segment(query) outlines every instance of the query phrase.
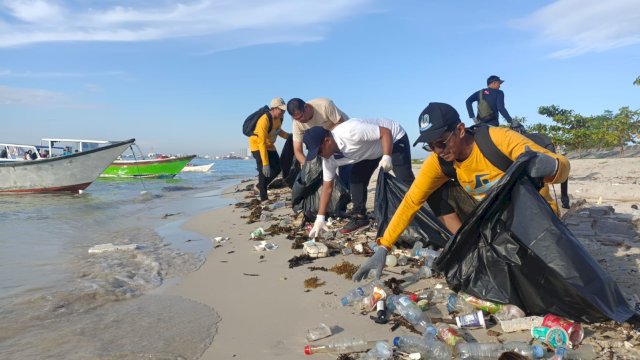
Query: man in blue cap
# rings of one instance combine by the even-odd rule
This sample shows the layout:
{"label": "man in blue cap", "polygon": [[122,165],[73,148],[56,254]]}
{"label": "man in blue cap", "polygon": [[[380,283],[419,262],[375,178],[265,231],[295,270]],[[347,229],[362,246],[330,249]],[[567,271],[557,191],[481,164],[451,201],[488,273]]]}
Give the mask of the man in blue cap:
{"label": "man in blue cap", "polygon": [[396,177],[409,186],[413,181],[414,177],[411,166],[410,144],[406,133],[399,123],[388,119],[353,119],[340,123],[330,131],[320,126],[313,127],[305,131],[303,138],[303,142],[307,148],[306,161],[314,160],[318,156],[322,157],[323,175],[323,184],[317,217],[308,237],[315,237],[328,230],[325,219],[327,208],[332,195],[334,181],[338,167],[349,164],[353,164],[350,188],[353,204],[353,215],[351,221],[341,229],[341,233],[346,234],[369,226],[369,221],[366,216],[367,187],[374,171],[379,168],[386,172],[393,170]]}
{"label": "man in blue cap", "polygon": [[[483,123],[488,125],[499,126],[499,113],[508,122],[513,130],[522,133],[524,129],[522,125],[516,120],[512,119],[505,107],[504,100],[504,92],[500,89],[501,85],[504,81],[498,76],[492,75],[487,78],[487,88],[482,89],[471,94],[466,101],[466,105],[469,116],[476,123]],[[474,116],[473,103],[478,101],[478,114]]]}

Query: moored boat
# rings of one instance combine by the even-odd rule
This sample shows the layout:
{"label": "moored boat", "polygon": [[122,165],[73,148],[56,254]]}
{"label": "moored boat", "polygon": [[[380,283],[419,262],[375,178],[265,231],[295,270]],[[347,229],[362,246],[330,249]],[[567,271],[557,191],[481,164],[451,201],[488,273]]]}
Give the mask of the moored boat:
{"label": "moored boat", "polygon": [[132,177],[155,178],[172,178],[182,170],[196,155],[187,155],[189,156],[171,157],[167,157],[152,159],[116,160],[111,163],[100,176],[105,177],[134,178]]}
{"label": "moored boat", "polygon": [[[135,139],[116,142],[84,151],[52,157],[44,158],[37,156],[35,160],[21,159],[17,157],[0,159],[0,193],[26,193],[66,191],[71,192],[79,192],[85,189],[127,148],[134,143]],[[36,146],[27,145],[3,144],[7,150],[19,147],[23,149],[29,149],[37,152]]]}
{"label": "moored boat", "polygon": [[209,164],[199,165],[195,165],[187,164],[182,170],[182,172],[209,172],[213,166],[214,164],[215,163],[211,163]]}

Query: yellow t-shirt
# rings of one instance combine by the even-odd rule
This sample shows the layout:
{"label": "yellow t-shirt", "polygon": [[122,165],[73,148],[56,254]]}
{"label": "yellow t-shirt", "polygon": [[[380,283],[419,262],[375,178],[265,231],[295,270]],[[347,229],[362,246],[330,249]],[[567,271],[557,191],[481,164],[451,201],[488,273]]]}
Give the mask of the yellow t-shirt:
{"label": "yellow t-shirt", "polygon": [[[424,162],[415,180],[403,199],[379,243],[391,247],[411,221],[415,214],[432,193],[450,179],[443,173],[436,154],[432,153]],[[500,179],[504,176],[504,172],[494,166],[488,159],[484,157],[477,145],[474,143],[472,152],[466,160],[454,163],[458,181],[464,190],[472,196],[479,200],[483,200],[490,188]],[[520,134],[507,128],[491,127],[489,133],[494,143],[502,153],[514,161],[521,154],[525,151],[525,146],[529,146],[531,150],[547,154],[558,160],[558,169],[556,175],[553,179],[544,178],[546,183],[561,183],[567,179],[570,168],[570,164],[567,158],[561,155],[553,153]],[[551,205],[556,213],[558,213],[557,206],[550,196],[547,184],[539,192]]]}
{"label": "yellow t-shirt", "polygon": [[265,112],[258,120],[253,135],[248,138],[250,152],[251,151],[259,151],[263,165],[264,166],[270,165],[268,160],[267,151],[276,151],[275,144],[277,137],[280,133],[283,120],[282,118],[273,118],[271,131],[269,131],[269,120],[267,115]]}

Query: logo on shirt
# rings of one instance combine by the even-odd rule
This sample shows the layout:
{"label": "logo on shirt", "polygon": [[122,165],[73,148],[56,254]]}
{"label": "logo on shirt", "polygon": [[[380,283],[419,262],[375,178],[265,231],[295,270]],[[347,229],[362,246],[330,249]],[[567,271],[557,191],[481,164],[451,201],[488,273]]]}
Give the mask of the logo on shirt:
{"label": "logo on shirt", "polygon": [[487,179],[482,179],[489,174],[479,174],[475,176],[475,184],[474,189],[477,189],[488,184],[489,182],[489,180]]}
{"label": "logo on shirt", "polygon": [[421,116],[419,124],[420,132],[422,132],[428,129],[432,126],[432,123],[430,123],[430,119],[429,114],[425,114]]}

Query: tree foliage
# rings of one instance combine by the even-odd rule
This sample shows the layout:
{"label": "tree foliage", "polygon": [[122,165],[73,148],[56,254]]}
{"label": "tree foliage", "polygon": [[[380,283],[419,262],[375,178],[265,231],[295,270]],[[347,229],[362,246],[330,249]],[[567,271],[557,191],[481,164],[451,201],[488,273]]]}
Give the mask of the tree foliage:
{"label": "tree foliage", "polygon": [[640,76],[639,75],[636,79],[635,78],[634,85],[639,86],[640,86]]}
{"label": "tree foliage", "polygon": [[569,150],[582,151],[586,149],[596,149],[619,148],[623,154],[625,145],[637,143],[640,139],[640,110],[630,110],[628,106],[621,108],[615,113],[607,109],[603,114],[594,116],[584,116],[568,109],[563,109],[556,105],[542,106],[538,109],[538,113],[550,118],[555,124],[550,125],[534,124],[527,127],[529,132],[541,132],[546,134],[553,140],[556,145],[562,146]]}

